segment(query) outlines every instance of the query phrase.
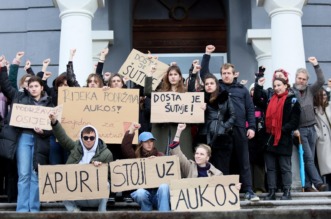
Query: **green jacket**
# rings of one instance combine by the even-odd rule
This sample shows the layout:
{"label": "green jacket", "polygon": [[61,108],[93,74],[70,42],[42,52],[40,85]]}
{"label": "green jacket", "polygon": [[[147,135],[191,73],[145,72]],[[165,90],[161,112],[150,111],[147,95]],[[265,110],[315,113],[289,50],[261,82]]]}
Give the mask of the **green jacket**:
{"label": "green jacket", "polygon": [[[60,145],[67,150],[70,151],[70,154],[67,161],[67,164],[78,164],[82,158],[83,156],[83,149],[80,140],[73,141],[66,133],[65,131],[59,122],[58,122],[53,126],[52,124],[53,132],[55,136],[59,142]],[[91,160],[91,162],[94,161],[98,161],[104,163],[108,163],[112,161],[113,160],[113,156],[109,149],[107,147],[105,143],[100,139],[98,139],[98,145],[95,154]]]}

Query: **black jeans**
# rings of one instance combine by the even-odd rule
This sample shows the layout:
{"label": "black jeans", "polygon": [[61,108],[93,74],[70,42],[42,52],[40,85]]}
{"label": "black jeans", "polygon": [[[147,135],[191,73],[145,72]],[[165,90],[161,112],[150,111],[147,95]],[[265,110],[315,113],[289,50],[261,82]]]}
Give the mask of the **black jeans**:
{"label": "black jeans", "polygon": [[246,128],[245,128],[234,126],[233,129],[233,147],[235,154],[236,161],[238,165],[240,177],[240,181],[242,184],[242,191],[246,192],[252,190],[252,180],[250,167],[249,154],[248,143],[248,139],[246,134],[247,132]]}
{"label": "black jeans", "polygon": [[291,187],[292,182],[291,161],[291,156],[289,156],[279,155],[274,153],[266,152],[265,155],[265,159],[267,170],[268,189],[277,189],[277,164],[278,162],[281,174],[283,189],[290,189]]}
{"label": "black jeans", "polygon": [[[232,150],[232,136],[228,135],[219,135],[221,136],[217,136],[213,144],[214,145],[210,145],[212,150],[210,161],[211,165],[212,164],[218,169],[225,175],[229,175],[230,171],[229,172],[230,166],[230,161]],[[198,144],[201,143],[206,144],[207,140],[207,136],[205,135],[199,135],[197,140]]]}

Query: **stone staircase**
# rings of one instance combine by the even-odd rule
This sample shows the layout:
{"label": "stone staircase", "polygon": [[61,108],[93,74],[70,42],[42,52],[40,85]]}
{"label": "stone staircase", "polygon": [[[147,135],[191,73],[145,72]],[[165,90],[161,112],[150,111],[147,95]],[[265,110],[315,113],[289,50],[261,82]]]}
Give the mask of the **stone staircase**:
{"label": "stone staircase", "polygon": [[268,194],[257,194],[262,200],[257,202],[245,201],[243,199],[243,194],[240,195],[241,201],[241,210],[237,211],[221,212],[177,212],[161,213],[156,211],[150,212],[141,212],[138,205],[134,203],[117,202],[113,204],[108,203],[107,209],[109,210],[105,213],[96,213],[94,209],[83,209],[83,211],[78,213],[68,213],[61,202],[47,203],[41,203],[41,212],[37,214],[31,213],[15,213],[16,203],[0,203],[0,218],[27,218],[47,218],[51,219],[64,218],[72,219],[93,218],[103,218],[120,219],[133,218],[137,219],[144,218],[151,218],[155,219],[168,218],[180,219],[195,218],[241,218],[253,219],[258,218],[279,218],[286,219],[331,218],[331,192],[317,192],[313,193],[293,192],[291,201],[281,201],[279,199],[283,193],[277,193],[277,201],[263,201],[263,198]]}

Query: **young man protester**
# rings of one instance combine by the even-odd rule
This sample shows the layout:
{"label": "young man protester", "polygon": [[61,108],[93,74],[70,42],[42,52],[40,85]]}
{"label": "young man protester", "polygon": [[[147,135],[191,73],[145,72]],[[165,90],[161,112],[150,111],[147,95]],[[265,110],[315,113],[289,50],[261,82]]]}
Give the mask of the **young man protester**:
{"label": "young man protester", "polygon": [[[100,139],[99,139],[97,130],[92,126],[88,125],[82,128],[80,134],[80,140],[74,141],[68,136],[63,128],[56,118],[55,113],[50,113],[49,117],[51,121],[52,130],[56,138],[59,142],[61,146],[70,151],[70,154],[67,161],[67,164],[92,164],[97,167],[104,163],[110,163],[113,159],[112,153],[109,150],[104,142]],[[98,207],[98,212],[105,212],[107,204],[108,198],[104,199],[87,200],[65,201],[63,202],[66,208],[70,212],[75,212],[80,211],[80,207]]]}
{"label": "young man protester", "polygon": [[[221,80],[219,80],[219,85],[222,90],[226,90],[231,98],[235,111],[236,120],[233,127],[233,148],[235,151],[239,169],[240,173],[240,181],[242,184],[242,189],[245,193],[245,200],[258,201],[260,200],[258,196],[253,193],[252,186],[251,172],[250,168],[248,146],[248,139],[255,137],[255,109],[252,101],[248,91],[242,84],[238,83],[236,79],[238,75],[233,64],[228,63],[221,65]],[[207,45],[202,61],[201,66],[202,68],[200,72],[201,79],[203,79],[208,72],[209,74],[209,63],[211,54],[216,48],[212,45]],[[248,127],[246,131],[246,121],[248,122]]]}

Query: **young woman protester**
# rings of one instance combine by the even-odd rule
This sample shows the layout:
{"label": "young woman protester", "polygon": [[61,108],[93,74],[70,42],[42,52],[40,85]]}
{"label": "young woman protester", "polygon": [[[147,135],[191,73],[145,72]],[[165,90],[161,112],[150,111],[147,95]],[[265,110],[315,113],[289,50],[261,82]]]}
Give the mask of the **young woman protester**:
{"label": "young woman protester", "polygon": [[[266,132],[268,136],[266,144],[265,160],[267,171],[267,177],[269,193],[265,198],[265,200],[275,200],[276,198],[275,194],[277,187],[277,162],[280,169],[283,189],[283,193],[281,200],[291,200],[291,193],[290,193],[292,181],[291,162],[292,151],[293,149],[292,132],[298,128],[300,117],[300,106],[293,92],[289,90],[290,86],[287,82],[287,80],[282,78],[275,78],[273,82],[273,89],[274,93],[269,102],[266,98],[261,105],[266,111],[266,118],[265,120]],[[255,86],[255,93],[259,94],[263,92],[262,87],[266,79],[259,81],[260,86]]]}
{"label": "young woman protester", "polygon": [[[124,158],[152,158],[165,155],[156,149],[155,144],[156,139],[151,132],[142,132],[138,138],[139,144],[134,148],[132,144],[133,139],[136,131],[140,128],[140,124],[135,123],[131,123],[128,131],[126,132],[121,145]],[[153,210],[153,208],[159,211],[170,211],[170,197],[169,186],[166,184],[161,184],[158,188],[152,189],[139,189],[131,193],[131,196],[135,202],[137,202],[140,206],[142,211],[149,211]]]}
{"label": "young woman protester", "polygon": [[[18,181],[18,191],[17,206],[16,210],[19,212],[36,212],[40,211],[39,193],[37,171],[38,165],[43,165],[48,163],[49,157],[49,136],[51,135],[51,131],[43,130],[37,127],[33,129],[21,128],[17,128],[9,125],[11,115],[10,111],[5,121],[5,125],[2,130],[0,138],[1,155],[13,159],[16,154],[19,180]],[[12,87],[8,79],[7,72],[7,68],[5,65],[5,59],[3,59],[1,63],[0,84],[2,91],[7,98],[12,100],[12,104],[17,103],[28,105],[34,105],[52,107],[53,105],[50,97],[46,96],[43,90],[43,82],[39,77],[33,76],[28,80],[28,89],[21,92]]]}
{"label": "young woman protester", "polygon": [[[186,92],[186,88],[185,88],[182,74],[180,68],[176,65],[171,65],[167,70],[160,85],[160,89],[157,89],[157,92],[175,92],[182,93]],[[168,153],[168,150],[167,146],[173,137],[176,131],[177,123],[152,123],[152,131],[158,140],[158,142],[156,146],[158,150],[163,152]],[[189,158],[193,158],[192,137],[190,127],[185,132],[181,139],[183,143],[182,148]],[[150,97],[152,90],[152,77],[146,77],[145,84],[145,92],[146,96]]]}
{"label": "young woman protester", "polygon": [[330,160],[331,154],[331,146],[330,148],[331,140],[331,108],[327,92],[323,87],[314,97],[315,117],[317,122],[315,126],[316,131],[318,138],[316,143],[316,147],[317,157],[320,173],[321,175],[325,177],[327,183],[330,191],[331,187],[331,164]]}
{"label": "young woman protester", "polygon": [[[176,133],[175,137],[172,142],[169,146],[171,155],[177,155],[179,158],[181,173],[184,178],[194,178],[205,177],[220,176],[224,174],[209,162],[210,157],[212,156],[212,152],[211,147],[205,144],[199,144],[195,149],[194,160],[187,159],[186,155],[181,151],[180,140],[181,133],[185,130],[187,124],[178,124]],[[235,185],[239,191],[241,187],[241,182]]]}

